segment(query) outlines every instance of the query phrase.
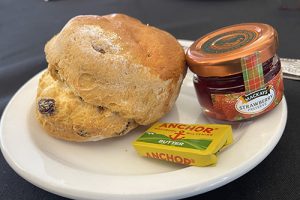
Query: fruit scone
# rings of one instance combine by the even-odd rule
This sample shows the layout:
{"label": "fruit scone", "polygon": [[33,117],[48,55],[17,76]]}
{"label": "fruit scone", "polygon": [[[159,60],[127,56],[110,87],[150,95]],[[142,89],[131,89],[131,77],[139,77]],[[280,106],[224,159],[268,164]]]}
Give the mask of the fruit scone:
{"label": "fruit scone", "polygon": [[[41,79],[37,98],[38,118],[49,134],[62,139],[78,141],[98,140],[119,135],[123,135],[139,125],[147,125],[155,122],[171,110],[178,96],[182,82],[186,74],[185,55],[181,46],[173,36],[164,31],[142,23],[138,20],[122,14],[113,14],[104,16],[77,16],[70,20],[59,33],[48,42],[45,47],[46,58],[48,63],[48,71]],[[53,114],[43,114],[43,107],[50,110],[55,107]]]}

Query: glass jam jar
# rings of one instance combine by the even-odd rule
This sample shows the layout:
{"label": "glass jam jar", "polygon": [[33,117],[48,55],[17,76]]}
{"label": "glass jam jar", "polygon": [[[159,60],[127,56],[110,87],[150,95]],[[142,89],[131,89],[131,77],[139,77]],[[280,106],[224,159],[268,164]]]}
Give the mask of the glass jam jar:
{"label": "glass jam jar", "polygon": [[191,71],[194,72],[194,84],[198,100],[204,113],[208,116],[216,119],[230,121],[238,121],[253,118],[265,113],[275,108],[281,101],[283,94],[283,81],[280,60],[276,53],[278,45],[278,38],[276,30],[269,25],[258,23],[245,23],[222,28],[206,35],[194,42],[188,50],[186,54],[187,62]]}

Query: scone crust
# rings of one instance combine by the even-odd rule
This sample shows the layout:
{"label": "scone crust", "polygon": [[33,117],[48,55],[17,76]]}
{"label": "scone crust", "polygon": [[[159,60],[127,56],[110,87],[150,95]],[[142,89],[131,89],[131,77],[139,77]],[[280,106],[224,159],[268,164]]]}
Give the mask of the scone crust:
{"label": "scone crust", "polygon": [[113,112],[119,113],[122,117],[133,120],[139,124],[146,125],[151,123],[159,119],[171,109],[174,104],[179,92],[181,84],[186,72],[184,51],[175,38],[168,33],[151,26],[143,24],[138,20],[122,14],[114,14],[105,16],[79,16],[74,18],[69,21],[59,34],[52,38],[47,44],[45,48],[46,57],[49,64],[49,69],[53,77],[62,81],[69,86],[74,94],[81,97],[84,101],[93,105],[102,106],[107,108]]}
{"label": "scone crust", "polygon": [[[74,95],[72,91],[62,82],[58,80],[54,80],[50,75],[48,70],[40,77],[36,101],[36,117],[48,134],[52,136],[60,139],[79,142],[90,141],[95,141],[107,138],[123,135],[138,126],[134,121],[123,118],[116,113],[112,112],[105,108],[94,106],[84,102],[82,99]],[[55,101],[54,113],[41,113],[39,110],[39,101],[42,99],[51,99]]]}

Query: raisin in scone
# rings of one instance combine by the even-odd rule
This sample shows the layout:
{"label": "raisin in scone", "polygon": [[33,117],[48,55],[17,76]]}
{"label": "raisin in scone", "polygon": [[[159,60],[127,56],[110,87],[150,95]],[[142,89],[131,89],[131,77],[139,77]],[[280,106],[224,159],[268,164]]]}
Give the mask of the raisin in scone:
{"label": "raisin in scone", "polygon": [[74,95],[70,88],[62,82],[58,80],[54,80],[50,75],[48,69],[40,78],[36,101],[36,117],[44,129],[51,135],[57,138],[67,140],[80,142],[87,141],[95,141],[110,137],[120,136],[125,134],[136,127],[138,126],[133,120],[127,119],[122,117],[118,114],[100,106],[97,106],[86,103],[79,97]]}
{"label": "raisin in scone", "polygon": [[[142,23],[138,20],[122,14],[114,14],[103,16],[78,16],[70,20],[61,31],[46,44],[45,51],[50,73],[55,79],[64,83],[76,96],[80,96],[84,102],[95,106],[90,109],[100,106],[109,109],[111,113],[119,113],[115,116],[118,120],[133,121],[142,125],[147,125],[156,121],[170,111],[178,95],[182,81],[186,73],[185,56],[183,49],[174,37],[168,33],[152,26],[146,25]],[[111,116],[106,120],[110,121]],[[122,125],[119,130],[126,125]]]}

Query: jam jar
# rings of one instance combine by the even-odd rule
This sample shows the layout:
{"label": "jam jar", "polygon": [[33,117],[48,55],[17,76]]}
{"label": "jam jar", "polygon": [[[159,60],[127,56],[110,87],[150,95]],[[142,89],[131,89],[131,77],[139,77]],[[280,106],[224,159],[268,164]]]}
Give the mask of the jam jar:
{"label": "jam jar", "polygon": [[278,46],[278,36],[276,30],[270,25],[258,23],[245,23],[222,28],[206,35],[194,42],[187,51],[186,56],[189,68],[194,74],[194,85],[198,100],[204,113],[208,116],[216,119],[230,121],[236,121],[245,120],[256,117],[272,110],[280,103],[283,95],[283,81],[280,60],[276,53]]}

